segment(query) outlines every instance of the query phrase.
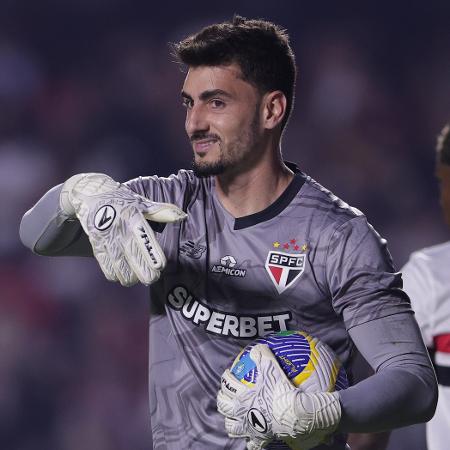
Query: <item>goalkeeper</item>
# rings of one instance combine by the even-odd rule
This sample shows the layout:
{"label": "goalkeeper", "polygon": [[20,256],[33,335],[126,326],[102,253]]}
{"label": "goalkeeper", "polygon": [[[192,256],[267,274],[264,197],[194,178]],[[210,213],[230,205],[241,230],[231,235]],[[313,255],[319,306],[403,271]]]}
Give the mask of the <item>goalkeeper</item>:
{"label": "goalkeeper", "polygon": [[[287,448],[319,448],[326,439],[330,450],[346,449],[346,433],[379,432],[430,419],[436,406],[437,388],[434,374],[399,275],[395,271],[385,241],[373,230],[362,213],[346,204],[292,164],[283,161],[279,144],[293,106],[296,71],[295,60],[286,32],[270,22],[235,17],[231,22],[212,25],[174,45],[175,55],[188,69],[181,95],[186,111],[185,129],[194,151],[193,170],[182,170],[166,179],[158,176],[141,177],[121,184],[102,174],[79,174],[50,190],[23,218],[20,230],[22,242],[36,253],[44,255],[95,256],[106,278],[126,286],[139,282],[150,285],[149,384],[153,448],[172,450]],[[301,329],[325,342],[337,353],[351,375],[353,355],[359,351],[377,373],[339,393],[302,394],[283,381],[283,374],[266,347],[256,348],[253,355],[261,375],[254,390],[236,384],[226,371],[239,349],[258,336],[285,329]],[[268,406],[265,430],[248,420],[248,412],[264,401]]]}

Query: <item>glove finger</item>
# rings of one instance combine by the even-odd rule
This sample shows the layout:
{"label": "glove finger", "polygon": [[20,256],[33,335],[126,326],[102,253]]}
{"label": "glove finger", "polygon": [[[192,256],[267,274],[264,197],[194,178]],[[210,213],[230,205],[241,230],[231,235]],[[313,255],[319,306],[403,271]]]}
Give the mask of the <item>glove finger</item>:
{"label": "glove finger", "polygon": [[124,257],[119,260],[117,264],[115,264],[117,277],[122,286],[129,287],[137,283],[138,279],[136,275],[132,270],[130,266]]}
{"label": "glove finger", "polygon": [[287,386],[293,387],[293,386],[277,360],[275,356],[268,346],[264,344],[258,344],[251,349],[250,354],[251,359],[255,362],[258,372],[264,376],[260,379],[266,380],[269,377],[274,378],[274,382],[277,384],[281,383]]}
{"label": "glove finger", "polygon": [[136,284],[138,280],[137,276],[131,268],[126,259],[122,249],[117,242],[107,245],[101,244],[94,239],[90,237],[89,238],[93,251],[93,253],[103,273],[108,280],[115,282],[119,281],[122,285],[127,287]]}
{"label": "glove finger", "polygon": [[217,396],[217,409],[219,413],[225,416],[230,417],[234,416],[235,410],[235,400],[236,399],[232,398],[221,390],[220,390]]}
{"label": "glove finger", "polygon": [[[311,359],[314,365],[316,378],[317,376],[318,384],[316,388],[322,391],[330,391],[330,386],[334,386],[337,378],[340,366],[340,362],[326,344],[314,338],[311,344]],[[313,347],[312,343],[316,344]],[[308,393],[308,390],[304,391]]]}
{"label": "glove finger", "polygon": [[93,251],[94,256],[96,259],[102,271],[106,278],[110,281],[115,282],[119,281],[115,273],[114,267],[112,262],[106,250],[100,246],[96,245],[92,240],[90,240]]}
{"label": "glove finger", "polygon": [[109,257],[112,262],[115,274],[121,285],[128,287],[133,285],[138,282],[138,278],[129,265],[123,252],[119,245],[114,245],[113,247],[105,248],[105,250],[108,254]]}
{"label": "glove finger", "polygon": [[146,264],[145,259],[139,246],[136,239],[131,239],[129,244],[129,248],[126,253],[126,257],[129,264],[131,268],[136,275],[140,282],[145,285],[149,285],[157,281],[160,277],[161,272],[157,269],[153,269]]}
{"label": "glove finger", "polygon": [[244,430],[244,424],[243,420],[238,420],[233,418],[227,417],[225,417],[225,429],[228,435],[233,438],[240,437],[245,437],[246,435],[245,431]]}
{"label": "glove finger", "polygon": [[179,208],[173,204],[165,203],[149,202],[147,199],[146,204],[146,208],[142,212],[145,218],[152,221],[164,223],[178,222],[187,218],[187,214]]}
{"label": "glove finger", "polygon": [[132,238],[137,245],[131,245],[130,254],[135,260],[134,264],[144,267],[147,266],[154,270],[163,270],[166,263],[166,258],[157,240],[153,231],[148,223],[140,212],[136,210],[136,214],[131,219],[132,222],[131,227],[133,237]]}

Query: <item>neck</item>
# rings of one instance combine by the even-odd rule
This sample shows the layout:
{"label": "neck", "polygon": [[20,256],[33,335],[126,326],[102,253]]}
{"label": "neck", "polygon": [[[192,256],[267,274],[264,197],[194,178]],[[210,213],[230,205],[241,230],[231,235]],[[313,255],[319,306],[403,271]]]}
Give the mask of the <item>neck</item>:
{"label": "neck", "polygon": [[240,172],[230,173],[222,175],[216,177],[216,192],[220,201],[226,210],[235,218],[241,217],[253,214],[263,210],[273,203],[284,191],[292,180],[294,176],[293,172],[284,164],[279,153],[272,152],[268,157],[261,160],[255,165]]}

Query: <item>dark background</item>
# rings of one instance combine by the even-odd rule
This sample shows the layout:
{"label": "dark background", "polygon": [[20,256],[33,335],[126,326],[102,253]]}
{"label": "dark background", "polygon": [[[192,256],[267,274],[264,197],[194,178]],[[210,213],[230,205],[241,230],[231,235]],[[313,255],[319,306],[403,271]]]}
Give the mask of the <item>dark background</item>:
{"label": "dark background", "polygon": [[[48,188],[81,171],[102,171],[121,181],[140,175],[167,175],[190,164],[191,151],[183,130],[184,113],[179,96],[184,74],[172,62],[167,43],[178,40],[205,25],[231,18],[233,13],[272,20],[288,29],[299,67],[296,107],[283,143],[283,155],[354,206],[364,211],[377,230],[387,239],[397,267],[402,268],[412,250],[447,240],[448,233],[439,211],[437,183],[434,178],[434,147],[437,133],[450,116],[450,2],[326,2],[287,1],[165,2],[106,0],[0,0],[0,448],[7,450],[148,450],[147,341],[148,300],[144,287],[125,289],[105,281],[94,260],[38,257],[22,247],[17,237],[20,217]],[[390,450],[423,450],[421,427],[393,434]]]}

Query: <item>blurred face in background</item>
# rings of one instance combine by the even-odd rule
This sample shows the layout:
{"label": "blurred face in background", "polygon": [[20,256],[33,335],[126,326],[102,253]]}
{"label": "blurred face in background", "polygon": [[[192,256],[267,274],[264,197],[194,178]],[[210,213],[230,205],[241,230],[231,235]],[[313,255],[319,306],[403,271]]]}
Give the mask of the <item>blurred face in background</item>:
{"label": "blurred face in background", "polygon": [[192,144],[194,155],[193,169],[197,176],[219,175],[225,173],[233,173],[248,167],[257,156],[257,147],[262,135],[262,128],[260,118],[261,95],[253,85],[243,80],[239,66],[235,64],[224,66],[201,66],[189,69],[182,91],[183,103],[186,109],[185,129]]}
{"label": "blurred face in background", "polygon": [[437,176],[440,183],[440,201],[446,222],[450,227],[450,165],[439,163],[437,165]]}

